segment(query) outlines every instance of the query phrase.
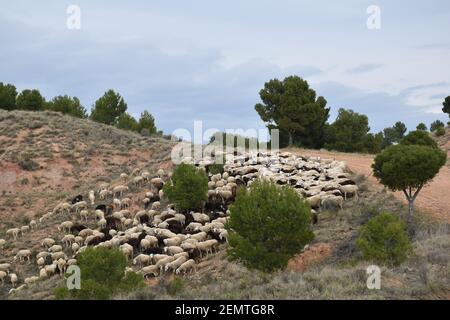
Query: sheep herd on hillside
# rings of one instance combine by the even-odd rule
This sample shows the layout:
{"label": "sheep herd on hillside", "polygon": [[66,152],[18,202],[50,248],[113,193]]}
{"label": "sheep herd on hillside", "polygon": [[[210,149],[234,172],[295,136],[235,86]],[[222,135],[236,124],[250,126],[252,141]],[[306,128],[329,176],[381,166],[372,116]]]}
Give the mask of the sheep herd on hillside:
{"label": "sheep herd on hillside", "polygon": [[[356,197],[358,188],[347,172],[345,162],[318,158],[297,156],[289,153],[261,154],[235,153],[222,155],[226,160],[223,173],[211,174],[209,169],[216,161],[214,157],[202,159],[194,164],[208,174],[208,199],[204,204],[202,212],[179,212],[165,199],[163,187],[171,178],[171,173],[160,169],[155,176],[147,171],[137,168],[129,174],[122,173],[115,183],[101,183],[96,190],[90,190],[87,195],[78,195],[66,202],[59,203],[52,210],[33,220],[28,225],[7,230],[6,239],[0,239],[0,256],[7,242],[17,240],[22,236],[44,226],[57,217],[66,219],[57,226],[58,234],[40,240],[42,250],[36,254],[29,249],[18,250],[10,263],[0,263],[0,281],[3,285],[8,279],[12,286],[11,293],[58,274],[63,275],[68,266],[77,264],[77,256],[89,247],[119,248],[133,267],[128,267],[126,272],[136,271],[146,278],[159,276],[169,272],[184,275],[195,270],[197,264],[202,258],[215,252],[221,243],[226,243],[228,234],[225,225],[229,216],[229,207],[234,201],[238,187],[248,187],[257,179],[265,179],[280,185],[290,185],[312,205],[313,223],[317,223],[317,212],[322,209],[340,209],[347,197]],[[39,274],[24,279],[20,286],[20,278],[13,270],[14,264],[28,264],[34,261]],[[192,158],[184,158],[182,162],[193,163]],[[139,192],[146,196],[135,195]]]}

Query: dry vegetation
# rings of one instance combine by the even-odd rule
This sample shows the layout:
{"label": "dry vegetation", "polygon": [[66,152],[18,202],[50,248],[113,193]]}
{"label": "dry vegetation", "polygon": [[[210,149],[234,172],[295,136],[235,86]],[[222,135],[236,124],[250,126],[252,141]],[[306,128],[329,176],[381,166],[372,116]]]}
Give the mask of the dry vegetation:
{"label": "dry vegetation", "polygon": [[[418,213],[418,231],[413,242],[414,254],[400,267],[382,268],[381,290],[368,290],[366,286],[366,268],[371,263],[363,261],[355,245],[355,240],[359,226],[369,219],[375,210],[392,212],[401,215],[407,213],[404,205],[391,194],[374,187],[364,175],[354,176],[360,188],[360,199],[346,202],[343,210],[336,212],[320,212],[318,224],[314,226],[315,239],[311,246],[292,259],[287,269],[268,274],[250,270],[238,263],[227,261],[225,244],[219,253],[209,257],[197,266],[197,272],[184,278],[169,276],[149,280],[147,288],[116,299],[450,299],[450,276],[448,267],[450,260],[450,228],[447,222],[436,222],[427,215]],[[172,142],[160,138],[144,137],[86,120],[77,119],[50,112],[8,112],[0,111],[0,234],[4,234],[6,228],[25,224],[31,219],[46,212],[58,202],[78,194],[85,194],[101,181],[116,181],[121,172],[128,172],[137,167],[146,168],[154,173],[157,169],[169,167]],[[10,259],[18,249],[29,248],[36,253],[39,246],[37,240],[55,232],[58,221],[53,221],[7,246],[5,255],[0,255],[0,264]],[[62,282],[61,278],[56,276],[8,297],[6,293],[9,287],[1,291],[0,298],[31,299],[52,299],[54,288]],[[38,266],[33,263],[13,266],[22,274],[36,274]]]}

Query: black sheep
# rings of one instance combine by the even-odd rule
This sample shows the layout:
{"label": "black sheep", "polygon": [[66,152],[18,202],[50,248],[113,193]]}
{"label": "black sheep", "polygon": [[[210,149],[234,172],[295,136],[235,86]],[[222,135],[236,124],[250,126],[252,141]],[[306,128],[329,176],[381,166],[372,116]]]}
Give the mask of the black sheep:
{"label": "black sheep", "polygon": [[146,233],[145,232],[141,232],[138,238],[139,242],[145,238],[146,237]]}
{"label": "black sheep", "polygon": [[70,232],[73,233],[78,233],[83,230],[86,229],[87,229],[87,227],[83,225],[77,223],[75,224],[70,228]]}
{"label": "black sheep", "polygon": [[143,215],[139,217],[139,222],[142,224],[146,224],[148,225],[150,221],[150,219],[148,215]]}
{"label": "black sheep", "polygon": [[107,223],[106,228],[111,229],[117,229],[117,226],[120,226],[121,222],[120,219],[118,219],[112,216],[106,216],[105,219]]}
{"label": "black sheep", "polygon": [[106,214],[106,207],[107,209],[106,205],[102,204],[97,206],[96,206],[95,210],[99,210]]}
{"label": "black sheep", "polygon": [[190,223],[195,221],[191,213],[187,213],[183,214],[185,215],[185,224],[186,226],[190,224]]}
{"label": "black sheep", "polygon": [[132,238],[130,239],[125,243],[127,243],[132,246],[135,251],[138,251],[139,249],[140,241],[136,238]]}
{"label": "black sheep", "polygon": [[207,233],[211,238],[212,239],[214,239],[220,242],[222,242],[222,241],[219,237],[219,233],[217,232],[215,232],[211,230]]}
{"label": "black sheep", "polygon": [[143,250],[143,253],[148,255],[153,254],[161,254],[163,253],[163,249],[158,247],[154,247],[150,248]]}
{"label": "black sheep", "polygon": [[72,199],[71,203],[73,204],[83,201],[83,197],[82,195],[78,195]]}

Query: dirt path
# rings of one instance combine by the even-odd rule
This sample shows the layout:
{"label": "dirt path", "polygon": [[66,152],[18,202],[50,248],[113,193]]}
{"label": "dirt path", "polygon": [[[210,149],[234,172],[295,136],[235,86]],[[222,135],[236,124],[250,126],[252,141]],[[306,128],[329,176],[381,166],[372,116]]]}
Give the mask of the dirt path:
{"label": "dirt path", "polygon": [[[434,180],[422,190],[415,202],[415,206],[422,211],[429,213],[440,220],[450,223],[450,170],[449,166],[444,166]],[[373,161],[373,156],[369,155],[343,153],[318,150],[290,149],[288,151],[297,153],[302,155],[317,156],[325,158],[333,158],[340,161],[346,161],[349,168],[354,172],[364,174],[368,179],[372,185],[381,189],[383,188],[372,174],[371,165]],[[395,196],[406,204],[404,194],[400,192],[394,192]]]}

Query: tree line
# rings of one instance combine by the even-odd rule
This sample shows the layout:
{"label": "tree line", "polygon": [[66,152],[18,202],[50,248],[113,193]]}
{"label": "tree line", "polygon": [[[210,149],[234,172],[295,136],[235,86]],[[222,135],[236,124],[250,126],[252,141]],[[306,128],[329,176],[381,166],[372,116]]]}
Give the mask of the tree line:
{"label": "tree line", "polygon": [[[269,130],[280,129],[280,147],[295,146],[317,149],[323,148],[345,152],[359,152],[376,154],[387,147],[400,142],[407,130],[406,125],[402,122],[398,121],[391,127],[386,128],[376,134],[370,133],[370,129],[367,116],[344,108],[339,109],[337,118],[332,124],[328,123],[330,109],[325,98],[321,96],[317,96],[315,91],[310,87],[307,81],[297,76],[289,76],[283,80],[273,79],[265,83],[264,87],[259,93],[262,102],[256,104],[255,108],[262,120],[266,123]],[[430,126],[430,130],[439,136],[445,134],[443,122],[436,120]],[[450,96],[444,99],[442,111],[450,115]],[[415,129],[427,131],[425,123],[420,123]]]}
{"label": "tree line", "polygon": [[157,130],[154,117],[147,111],[142,112],[139,119],[137,120],[127,112],[128,107],[126,102],[120,94],[111,89],[105,92],[103,96],[96,100],[89,115],[86,109],[80,102],[79,98],[66,95],[60,95],[55,97],[51,100],[47,101],[37,89],[26,89],[19,93],[14,85],[0,82],[0,109],[11,110],[46,111],[44,110],[59,112],[80,118],[88,118],[94,121],[115,126],[121,129],[134,131],[145,135],[162,134],[162,132]]}

